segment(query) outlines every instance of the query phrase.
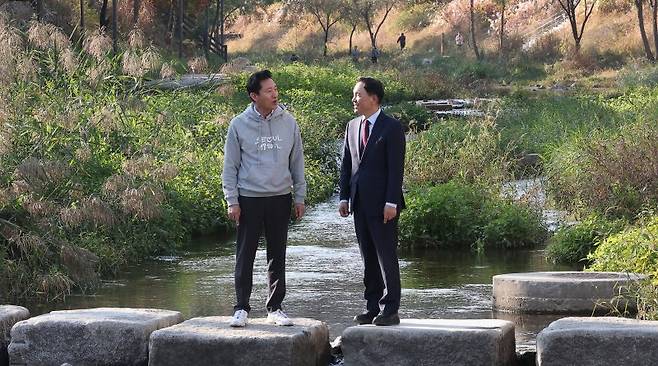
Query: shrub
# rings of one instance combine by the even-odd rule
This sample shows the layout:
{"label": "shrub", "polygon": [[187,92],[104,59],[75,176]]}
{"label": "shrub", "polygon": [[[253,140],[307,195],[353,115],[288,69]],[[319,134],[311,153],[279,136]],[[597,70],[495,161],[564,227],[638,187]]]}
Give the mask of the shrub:
{"label": "shrub", "polygon": [[418,247],[422,246],[482,249],[487,248],[512,248],[527,247],[542,243],[546,235],[539,212],[529,207],[510,202],[494,194],[490,194],[478,187],[454,182],[450,182],[432,187],[414,190],[407,197],[407,209],[403,212],[400,223],[401,242],[403,246]]}
{"label": "shrub", "polygon": [[406,130],[410,130],[415,132],[419,132],[427,129],[432,120],[436,118],[425,108],[410,102],[402,103],[391,106],[385,109],[386,113],[400,121],[405,129]]}
{"label": "shrub", "polygon": [[597,271],[626,271],[646,274],[650,275],[654,284],[658,284],[658,215],[652,215],[641,220],[634,226],[607,238],[601,242],[593,253],[591,253],[588,257],[593,263],[590,269]]}
{"label": "shrub", "polygon": [[547,249],[547,255],[548,259],[555,263],[562,263],[571,264],[582,263],[587,264],[587,257],[596,247],[599,242],[611,235],[623,230],[627,224],[627,220],[610,220],[598,214],[592,214],[580,222],[572,226],[565,226],[560,228],[550,240]]}

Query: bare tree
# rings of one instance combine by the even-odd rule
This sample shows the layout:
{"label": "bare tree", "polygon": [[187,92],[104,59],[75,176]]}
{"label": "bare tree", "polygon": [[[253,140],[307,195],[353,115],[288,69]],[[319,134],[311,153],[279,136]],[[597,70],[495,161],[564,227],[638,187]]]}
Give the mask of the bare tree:
{"label": "bare tree", "polygon": [[470,0],[470,30],[472,41],[474,53],[477,60],[481,60],[481,55],[480,53],[477,45],[477,41],[475,33],[475,17],[474,4],[474,0]]}
{"label": "bare tree", "polygon": [[85,14],[84,12],[85,4],[84,0],[79,0],[80,12],[80,32],[83,33],[84,33],[85,27]]}
{"label": "bare tree", "polygon": [[649,4],[652,9],[652,24],[654,39],[654,47],[656,54],[657,58],[658,56],[658,0],[648,0]]}
{"label": "bare tree", "polygon": [[[638,19],[638,23],[643,44],[644,49],[646,56],[649,61],[654,62],[655,60],[654,54],[652,52],[651,48],[646,31],[645,27],[644,18],[644,0],[634,0],[634,2],[637,12]],[[654,38],[655,40],[656,34],[654,30]]]}
{"label": "bare tree", "polygon": [[361,21],[360,13],[358,13],[352,8],[351,3],[344,6],[342,20],[345,24],[350,26],[351,31],[350,32],[349,41],[348,54],[351,54],[353,47],[353,37],[357,30],[358,26]]}
{"label": "bare tree", "polygon": [[[386,20],[390,12],[396,5],[400,5],[403,1],[385,0],[352,0],[354,6],[369,33],[372,48],[376,48],[377,46],[376,42],[379,31]],[[375,16],[382,10],[384,14],[378,24],[376,24]]]}
{"label": "bare tree", "polygon": [[509,0],[494,0],[494,3],[499,6],[500,11],[500,15],[499,36],[499,54],[501,59],[504,58],[504,52],[505,48],[504,43],[504,38],[505,32],[504,34],[505,20],[505,13],[508,1]]}
{"label": "bare tree", "polygon": [[344,0],[293,0],[297,8],[312,15],[315,18],[322,29],[324,34],[324,46],[323,55],[327,57],[327,44],[328,42],[330,29],[343,17],[346,4]]}
{"label": "bare tree", "polygon": [[108,16],[107,17],[108,0],[102,0],[102,4],[99,13],[99,25],[101,29],[105,29],[108,27],[109,23]]}
{"label": "bare tree", "polygon": [[[574,39],[576,52],[580,51],[582,37],[583,35],[585,26],[593,11],[597,0],[558,0],[561,7],[567,16],[570,22],[572,34]],[[582,8],[584,8],[582,18],[580,25],[578,20],[579,16],[578,15],[581,3],[583,4]]]}

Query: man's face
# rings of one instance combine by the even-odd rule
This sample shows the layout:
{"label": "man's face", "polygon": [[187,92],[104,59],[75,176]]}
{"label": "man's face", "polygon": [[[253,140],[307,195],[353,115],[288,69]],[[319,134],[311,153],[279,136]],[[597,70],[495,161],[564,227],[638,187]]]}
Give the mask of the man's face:
{"label": "man's face", "polygon": [[272,79],[267,79],[262,81],[261,82],[261,88],[259,93],[251,93],[250,95],[252,99],[258,108],[262,110],[270,111],[274,110],[277,106],[278,102],[278,91],[277,87],[275,83]]}
{"label": "man's face", "polygon": [[368,116],[376,111],[378,107],[377,97],[374,95],[370,95],[366,92],[365,88],[365,84],[362,82],[358,82],[355,86],[353,90],[353,96],[352,100],[354,111],[357,115],[364,115]]}

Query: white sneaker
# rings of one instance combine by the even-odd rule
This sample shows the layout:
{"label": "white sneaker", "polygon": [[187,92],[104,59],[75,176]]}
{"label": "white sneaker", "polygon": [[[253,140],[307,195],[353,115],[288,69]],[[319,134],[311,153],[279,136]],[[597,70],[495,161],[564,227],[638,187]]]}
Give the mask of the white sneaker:
{"label": "white sneaker", "polygon": [[247,324],[248,312],[244,310],[237,310],[234,314],[232,319],[229,324],[232,327],[243,327]]}
{"label": "white sneaker", "polygon": [[280,309],[273,312],[268,312],[267,321],[269,323],[271,323],[280,326],[292,326],[293,324],[292,320],[281,310]]}

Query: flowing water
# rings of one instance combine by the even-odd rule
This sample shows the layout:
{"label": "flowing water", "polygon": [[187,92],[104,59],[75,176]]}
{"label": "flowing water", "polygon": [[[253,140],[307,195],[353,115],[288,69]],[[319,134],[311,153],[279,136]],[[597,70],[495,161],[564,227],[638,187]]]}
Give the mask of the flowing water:
{"label": "flowing water", "polygon": [[[471,252],[424,250],[400,252],[402,287],[401,318],[501,318],[515,321],[517,329],[517,343],[520,348],[531,348],[537,332],[555,318],[540,316],[520,317],[491,313],[492,275],[513,272],[555,270],[560,269],[546,262],[542,250],[518,250],[502,252],[489,251],[480,255]],[[232,314],[233,300],[234,238],[195,240],[177,257],[160,257],[128,268],[113,280],[104,282],[96,294],[68,296],[65,302],[27,306],[34,315],[52,310],[96,307],[140,307],[178,310],[186,317]],[[287,293],[284,303],[284,310],[293,317],[308,317],[321,320],[329,324],[332,338],[339,335],[345,327],[350,326],[352,317],[364,309],[362,275],[362,264],[355,236],[352,218],[339,218],[335,197],[325,203],[310,208],[304,218],[290,228],[287,256]],[[266,265],[264,248],[260,248],[257,253],[254,275],[251,317],[260,317],[266,314],[264,307],[266,296]]]}

